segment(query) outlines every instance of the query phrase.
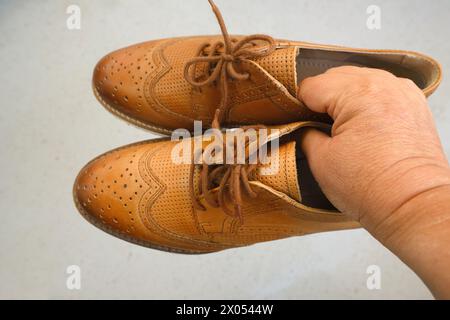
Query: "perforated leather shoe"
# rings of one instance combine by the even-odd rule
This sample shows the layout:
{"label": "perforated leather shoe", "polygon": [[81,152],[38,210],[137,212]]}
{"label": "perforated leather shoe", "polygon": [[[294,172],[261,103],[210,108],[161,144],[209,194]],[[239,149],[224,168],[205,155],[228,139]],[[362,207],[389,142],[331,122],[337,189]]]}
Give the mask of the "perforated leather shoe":
{"label": "perforated leather shoe", "polygon": [[[253,149],[257,142],[247,142],[245,150],[254,150],[255,154],[270,142],[279,141],[279,149],[270,149],[270,162],[252,164],[248,163],[228,165],[216,164],[175,163],[172,156],[179,153],[179,142],[162,139],[146,141],[126,146],[109,152],[93,160],[82,169],[74,184],[74,199],[79,210],[86,219],[101,229],[119,238],[151,248],[180,253],[205,253],[288,237],[320,232],[356,228],[358,224],[336,211],[320,190],[313,178],[304,157],[296,143],[302,126],[323,126],[317,123],[299,122],[279,127],[272,127],[264,138],[260,137],[257,148]],[[205,151],[210,144],[203,141],[201,150]],[[187,145],[193,145],[193,138],[189,138]],[[273,157],[273,150],[278,150],[277,157]],[[248,152],[247,160],[251,158]]]}
{"label": "perforated leather shoe", "polygon": [[296,97],[297,86],[304,78],[322,73],[330,68],[345,65],[378,68],[386,70],[398,76],[412,79],[428,96],[436,89],[441,79],[441,69],[436,61],[422,54],[408,51],[359,49],[274,39],[265,35],[241,36],[229,36],[222,18],[216,6],[209,0],[221,26],[222,36],[197,36],[157,40],[141,43],[110,53],[97,64],[93,77],[93,86],[96,97],[112,113],[134,124],[162,134],[170,134],[171,130],[182,127],[192,130],[194,120],[202,120],[205,127],[212,122],[216,108],[220,111],[217,115],[219,122],[226,127],[258,123],[268,125],[281,124],[304,120],[330,121],[327,116],[312,113]]}

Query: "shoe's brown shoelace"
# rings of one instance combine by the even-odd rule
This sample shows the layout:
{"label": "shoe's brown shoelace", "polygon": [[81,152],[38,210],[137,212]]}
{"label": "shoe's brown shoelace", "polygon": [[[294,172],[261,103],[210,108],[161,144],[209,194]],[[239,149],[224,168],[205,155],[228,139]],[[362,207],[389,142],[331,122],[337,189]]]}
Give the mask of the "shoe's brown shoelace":
{"label": "shoe's brown shoelace", "polygon": [[[249,74],[237,71],[236,66],[242,61],[254,58],[266,56],[272,53],[276,47],[275,40],[271,37],[267,35],[259,35],[259,34],[247,36],[238,41],[230,38],[222,16],[219,10],[212,0],[208,0],[217,19],[220,26],[223,37],[223,41],[217,41],[215,44],[205,43],[201,45],[196,57],[186,63],[184,71],[184,77],[192,86],[201,87],[212,83],[216,81],[220,84],[221,92],[221,101],[217,109],[220,111],[215,113],[215,119],[221,124],[228,105],[228,91],[229,81],[233,79],[238,80],[244,80],[249,78]],[[210,74],[205,80],[200,80],[195,77],[195,65],[207,63]],[[265,46],[256,46],[255,41],[259,40],[268,44]],[[209,53],[205,56],[205,49],[209,47]]]}
{"label": "shoe's brown shoelace", "polygon": [[[272,37],[265,35],[253,35],[247,36],[238,41],[230,37],[221,14],[219,10],[212,0],[208,0],[220,26],[224,41],[218,41],[212,44],[207,42],[201,45],[195,57],[186,63],[184,71],[184,77],[192,86],[199,87],[219,82],[221,93],[221,101],[215,112],[211,127],[219,130],[228,106],[229,86],[229,80],[245,80],[249,78],[249,74],[238,71],[236,67],[241,61],[269,55],[275,50],[276,44]],[[210,166],[203,161],[199,183],[199,192],[211,207],[221,207],[224,212],[233,217],[239,218],[242,224],[242,189],[252,198],[256,197],[256,193],[252,189],[249,183],[249,177],[258,166],[254,164],[247,164],[249,155],[246,155],[245,164],[223,164]],[[195,67],[206,63],[209,74],[206,79],[197,79],[195,75]],[[206,210],[196,196],[193,185],[191,185],[191,193],[194,205],[197,209]],[[204,154],[202,149],[200,153],[193,156],[194,164]],[[223,154],[226,154],[227,147],[222,135]],[[232,211],[225,202],[229,199],[234,207]],[[259,129],[264,126],[242,127],[245,130],[252,128]],[[266,46],[257,46],[256,41],[262,41]],[[194,170],[192,169],[191,183],[193,183]],[[213,192],[214,188],[218,188],[217,192]]]}
{"label": "shoe's brown shoelace", "polygon": [[[203,162],[199,179],[199,194],[203,196],[206,202],[213,207],[221,207],[225,213],[235,218],[239,218],[240,222],[243,223],[242,210],[242,188],[251,198],[255,198],[257,195],[253,190],[249,182],[249,176],[257,169],[257,164],[248,164],[249,160],[250,154],[246,152],[244,164],[236,164],[237,153],[237,148],[234,148],[234,164],[226,164],[224,159],[223,164],[215,165],[207,165],[208,159],[202,159]],[[194,164],[191,170],[191,195],[195,208],[201,210],[205,210],[205,208],[200,202],[195,193],[194,182]],[[220,136],[222,148],[222,154],[226,155],[227,145],[223,132]],[[204,156],[203,149],[193,156],[193,164],[198,163],[199,158]],[[243,130],[253,129],[258,130],[266,127],[260,125],[242,127]],[[212,125],[215,130],[220,128],[217,118],[217,114],[220,110],[216,110],[216,115]],[[226,203],[229,199],[233,205],[233,211],[228,207]],[[245,145],[245,150],[248,147],[249,141],[246,136]],[[207,152],[206,156],[210,157],[215,156]],[[217,191],[212,191],[217,188]]]}

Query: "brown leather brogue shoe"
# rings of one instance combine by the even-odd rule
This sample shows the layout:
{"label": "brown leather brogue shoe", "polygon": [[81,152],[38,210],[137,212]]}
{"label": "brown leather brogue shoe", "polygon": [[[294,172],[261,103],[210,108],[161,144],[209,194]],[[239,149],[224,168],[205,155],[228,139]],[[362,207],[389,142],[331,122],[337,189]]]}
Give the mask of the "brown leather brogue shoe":
{"label": "brown leather brogue shoe", "polygon": [[[265,146],[269,151],[268,162],[252,164],[248,161],[243,164],[196,164],[192,162],[175,164],[173,156],[179,154],[180,142],[163,139],[140,142],[111,151],[93,160],[84,167],[77,178],[74,187],[74,199],[79,210],[86,219],[101,229],[119,238],[151,248],[180,253],[205,253],[288,237],[320,232],[354,228],[359,225],[334,209],[322,193],[312,177],[305,159],[296,143],[303,126],[324,126],[317,123],[299,122],[284,126],[272,127],[264,137],[259,136],[259,142],[246,140],[246,160],[251,159],[250,154],[259,153]],[[200,153],[190,159],[199,159],[197,155],[204,155],[213,142],[200,141]],[[186,146],[195,146],[195,138],[188,138]],[[279,148],[267,148],[274,141],[279,141]],[[234,131],[230,130],[224,135],[227,141]]]}
{"label": "brown leather brogue shoe", "polygon": [[138,44],[110,53],[99,62],[95,69],[93,77],[93,87],[97,98],[109,111],[134,124],[162,134],[170,134],[171,130],[178,128],[193,129],[193,120],[203,120],[205,125],[211,123],[216,109],[220,109],[219,120],[223,126],[232,126],[257,123],[269,125],[281,124],[304,120],[330,121],[327,116],[312,113],[296,97],[297,86],[304,78],[322,73],[330,68],[344,65],[369,67],[384,69],[398,76],[412,79],[428,96],[436,89],[441,79],[441,69],[436,61],[422,54],[407,51],[359,49],[274,39],[267,35],[229,36],[219,11],[210,0],[222,31],[221,36],[199,36],[156,40]]}

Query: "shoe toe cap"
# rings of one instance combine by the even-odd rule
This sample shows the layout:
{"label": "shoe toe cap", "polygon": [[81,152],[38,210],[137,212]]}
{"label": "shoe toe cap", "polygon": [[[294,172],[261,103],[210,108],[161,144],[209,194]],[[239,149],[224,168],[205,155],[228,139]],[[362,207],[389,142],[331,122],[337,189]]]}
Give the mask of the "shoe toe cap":
{"label": "shoe toe cap", "polygon": [[144,94],[146,80],[153,67],[151,57],[151,53],[154,46],[153,42],[136,45],[115,51],[102,58],[97,64],[94,70],[92,82],[95,95],[98,99],[108,110],[121,116],[143,121],[147,118],[146,112],[148,108]]}
{"label": "shoe toe cap", "polygon": [[139,237],[138,209],[139,200],[144,190],[144,183],[137,173],[140,148],[131,146],[124,149],[112,151],[97,158],[90,162],[82,169],[77,178],[74,185],[74,200],[80,212],[87,220],[103,230],[118,236],[124,236],[131,235]]}

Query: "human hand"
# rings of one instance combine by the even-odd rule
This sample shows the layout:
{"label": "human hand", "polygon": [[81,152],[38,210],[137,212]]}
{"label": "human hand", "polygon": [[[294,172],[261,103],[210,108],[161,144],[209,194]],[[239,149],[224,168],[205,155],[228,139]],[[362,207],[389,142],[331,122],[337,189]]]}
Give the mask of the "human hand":
{"label": "human hand", "polygon": [[312,171],[324,192],[336,207],[360,222],[366,228],[382,227],[383,222],[407,201],[424,192],[450,183],[450,170],[445,156],[424,94],[412,81],[396,77],[390,73],[382,70],[352,67],[339,67],[330,70],[324,74],[304,80],[299,87],[298,96],[313,111],[329,114],[335,121],[332,130],[332,137],[311,128],[303,135],[302,146],[308,158]]}
{"label": "human hand", "polygon": [[303,134],[302,145],[312,171],[322,189],[329,199],[339,210],[357,220],[372,234],[413,268],[439,297],[450,297],[450,276],[442,273],[449,268],[450,260],[450,171],[424,94],[412,81],[396,77],[386,71],[348,66],[331,69],[324,74],[305,79],[299,86],[298,97],[313,111],[329,114],[334,120],[331,137],[315,129],[309,129]]}

